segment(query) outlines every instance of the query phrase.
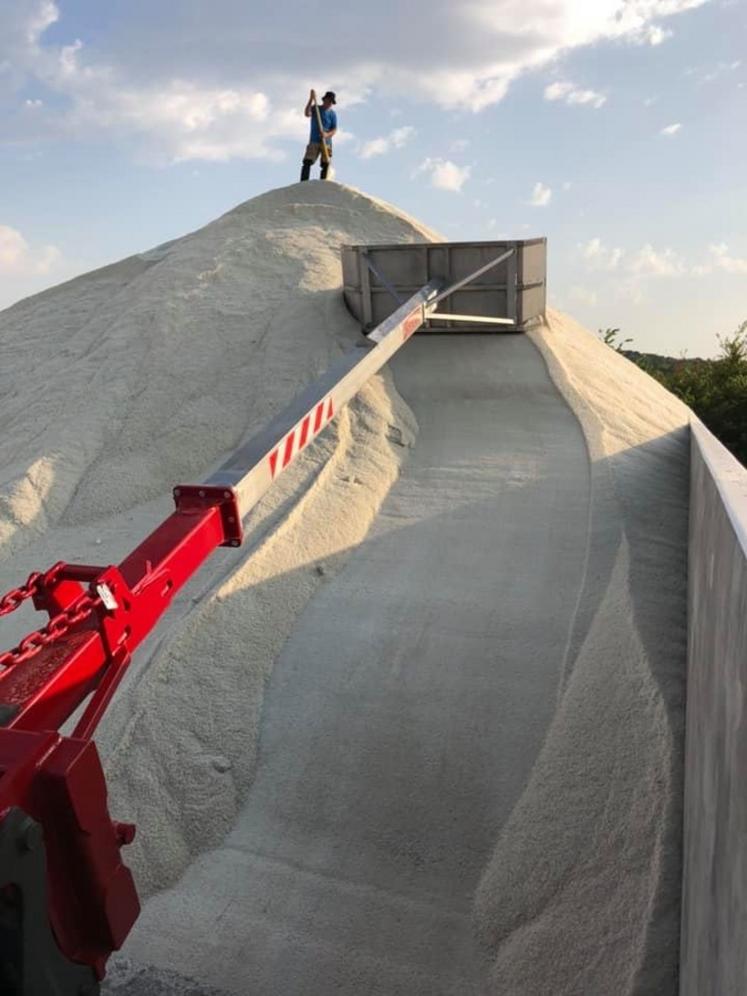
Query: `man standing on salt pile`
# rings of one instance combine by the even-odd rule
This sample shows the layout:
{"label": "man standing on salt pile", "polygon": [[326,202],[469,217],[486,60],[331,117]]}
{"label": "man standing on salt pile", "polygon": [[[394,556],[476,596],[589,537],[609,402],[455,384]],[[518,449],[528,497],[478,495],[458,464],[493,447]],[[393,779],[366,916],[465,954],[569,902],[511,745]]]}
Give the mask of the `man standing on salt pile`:
{"label": "man standing on salt pile", "polygon": [[[321,106],[318,108],[322,131],[320,135],[319,123],[315,108],[316,96],[312,89],[304,111],[305,116],[311,120],[310,139],[306,149],[303,161],[300,181],[305,181],[309,179],[311,166],[321,154],[321,164],[320,179],[326,180],[332,154],[332,147],[331,140],[337,129],[337,116],[333,107],[336,103],[336,96],[334,92],[328,91],[323,95]],[[326,157],[322,150],[322,140],[326,148]]]}

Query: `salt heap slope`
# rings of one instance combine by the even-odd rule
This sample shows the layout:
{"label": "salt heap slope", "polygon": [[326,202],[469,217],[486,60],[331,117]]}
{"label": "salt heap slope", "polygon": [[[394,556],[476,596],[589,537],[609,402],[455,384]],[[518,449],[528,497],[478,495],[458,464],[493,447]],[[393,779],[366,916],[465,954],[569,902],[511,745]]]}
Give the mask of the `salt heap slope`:
{"label": "salt heap slope", "polygon": [[[591,459],[585,574],[568,629],[555,715],[525,790],[503,827],[494,826],[496,845],[478,891],[476,920],[492,966],[484,991],[524,996],[676,992],[687,527],[687,410],[641,372],[569,320],[555,314],[531,338],[583,430]],[[0,580],[4,587],[57,559],[116,562],[170,509],[168,493],[174,482],[199,479],[360,335],[341,304],[339,242],[427,240],[431,234],[394,210],[334,183],[294,185],[248,202],[201,231],[23,302],[0,315],[3,362],[0,371]],[[373,381],[252,514],[249,547],[220,553],[184,594],[137,661],[101,734],[115,817],[136,820],[141,830],[128,857],[145,892],[164,885],[229,831],[254,778],[258,725],[267,678],[302,610],[368,530],[415,434],[411,414],[386,375]],[[454,338],[453,365],[463,363],[467,339]],[[529,606],[532,626],[543,626],[543,604]],[[505,442],[512,428],[509,418],[493,430]],[[178,917],[183,894],[181,882],[173,892]],[[495,570],[522,570],[519,558]],[[404,933],[413,925],[405,919],[390,927]],[[495,757],[495,782],[507,760]]]}
{"label": "salt heap slope", "polygon": [[[590,494],[585,576],[569,631],[556,713],[525,791],[504,828],[477,892],[477,926],[493,958],[491,993],[617,996],[677,992],[680,898],[687,572],[689,409],[647,375],[565,315],[550,310],[547,325],[530,334],[559,389],[581,423],[590,455]],[[542,606],[537,606],[537,624],[542,623]]]}
{"label": "salt heap slope", "polygon": [[[422,241],[432,237],[428,230],[389,206],[331,182],[297,184],[258,196],[190,235],[86,275],[21,302],[0,314],[0,425],[0,580],[3,590],[59,559],[88,563],[116,563],[168,513],[174,484],[200,480],[229,452],[258,429],[361,334],[341,302],[340,243]],[[301,608],[348,548],[361,540],[394,476],[413,430],[412,418],[385,374],[373,380],[327,434],[282,479],[249,520],[250,543],[239,552],[221,551],[182,595],[137,659],[100,732],[115,815],[137,821],[141,832],[128,854],[143,892],[170,882],[197,851],[221,839],[251,781],[265,676]]]}
{"label": "salt heap slope", "polygon": [[2,501],[0,508],[0,551],[6,554],[52,524],[83,525],[98,517],[124,511],[169,490],[176,480],[193,478],[257,426],[327,362],[351,337],[352,325],[339,298],[340,272],[338,246],[345,241],[414,241],[430,237],[426,229],[389,207],[339,184],[297,184],[257,197],[190,235],[76,279],[11,307],[0,316],[3,357],[0,386]]}
{"label": "salt heap slope", "polygon": [[[308,604],[279,655],[267,692],[257,778],[235,825],[220,847],[200,855],[174,888],[151,898],[125,952],[136,967],[132,987],[123,972],[122,996],[150,996],[148,964],[161,973],[182,972],[232,993],[320,994],[350,993],[542,996],[675,996],[677,971],[688,494],[688,410],[638,369],[570,320],[551,312],[547,326],[528,335],[418,337],[392,360],[396,382],[421,424],[415,447],[368,537],[334,580]],[[489,957],[486,971],[468,918],[478,881],[477,926]]]}

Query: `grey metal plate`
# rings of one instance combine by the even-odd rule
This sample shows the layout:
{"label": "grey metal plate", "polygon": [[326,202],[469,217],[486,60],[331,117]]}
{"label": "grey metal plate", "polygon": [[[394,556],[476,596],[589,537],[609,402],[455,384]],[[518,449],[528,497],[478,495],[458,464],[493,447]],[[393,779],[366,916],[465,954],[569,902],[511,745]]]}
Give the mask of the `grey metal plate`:
{"label": "grey metal plate", "polygon": [[[344,247],[342,251],[345,298],[348,308],[365,330],[385,320],[396,307],[392,292],[407,299],[429,279],[438,278],[450,284],[460,281],[509,249],[516,250],[511,257],[481,275],[440,303],[439,311],[508,319],[522,327],[545,316],[545,291],[546,239],[525,240],[446,243],[427,243]],[[476,331],[477,327],[440,322],[428,322],[426,328],[449,328],[455,331]],[[506,329],[499,326],[486,324],[481,330],[495,333]],[[374,273],[365,265],[364,252],[378,273]]]}

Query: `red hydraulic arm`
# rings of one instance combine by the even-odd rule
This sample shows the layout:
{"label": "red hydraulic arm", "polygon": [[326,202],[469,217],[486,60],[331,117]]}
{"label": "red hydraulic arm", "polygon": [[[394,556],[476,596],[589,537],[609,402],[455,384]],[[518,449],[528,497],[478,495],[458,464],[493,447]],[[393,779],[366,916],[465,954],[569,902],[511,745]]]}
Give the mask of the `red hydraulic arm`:
{"label": "red hydraulic arm", "polygon": [[[28,597],[51,617],[49,624],[0,657],[0,927],[9,920],[16,950],[2,950],[0,993],[55,994],[51,976],[30,984],[29,974],[43,973],[38,948],[54,961],[49,938],[33,937],[42,927],[25,922],[34,903],[44,911],[44,898],[20,886],[12,857],[30,853],[42,843],[46,861],[45,893],[48,918],[58,949],[68,962],[91,967],[75,982],[95,992],[111,951],[119,948],[140,911],[132,876],[120,858],[120,848],[134,839],[134,826],[113,823],[108,815],[106,786],[93,734],[138,645],[145,639],[181,587],[219,545],[238,546],[242,539],[239,505],[232,488],[202,485],[175,488],[176,511],[116,568],[58,564],[0,600],[0,616],[15,609]],[[88,698],[88,703],[69,737],[56,732]],[[26,951],[31,936],[35,952]]]}

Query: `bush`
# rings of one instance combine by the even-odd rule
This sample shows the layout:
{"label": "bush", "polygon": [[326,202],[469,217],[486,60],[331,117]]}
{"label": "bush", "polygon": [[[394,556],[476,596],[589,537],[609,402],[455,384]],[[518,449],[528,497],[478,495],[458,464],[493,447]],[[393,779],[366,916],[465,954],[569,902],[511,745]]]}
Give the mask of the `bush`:
{"label": "bush", "polygon": [[747,465],[747,320],[731,336],[719,336],[720,355],[714,360],[663,357],[652,354],[644,354],[622,349],[631,339],[618,342],[619,329],[598,330],[601,339],[611,347],[624,354],[687,404],[716,436],[743,464]]}
{"label": "bush", "polygon": [[735,455],[742,463],[747,464],[747,322],[743,322],[737,331],[730,336],[719,336],[720,354],[715,360],[677,361],[669,372],[653,374],[670,390],[690,406],[706,425]]}

